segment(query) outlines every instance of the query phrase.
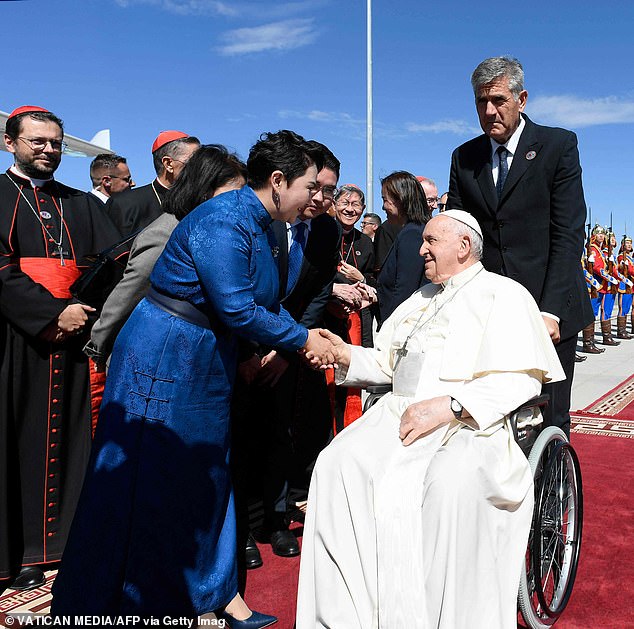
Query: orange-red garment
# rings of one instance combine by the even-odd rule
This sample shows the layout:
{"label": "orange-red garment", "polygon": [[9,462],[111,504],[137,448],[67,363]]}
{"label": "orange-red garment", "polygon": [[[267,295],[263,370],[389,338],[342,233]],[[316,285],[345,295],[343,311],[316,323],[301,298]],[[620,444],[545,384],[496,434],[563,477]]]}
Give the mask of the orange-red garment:
{"label": "orange-red garment", "polygon": [[[343,418],[343,427],[345,428],[361,416],[363,412],[361,397],[361,389],[356,387],[350,387],[346,389],[346,399]],[[361,333],[361,318],[359,312],[351,312],[347,318],[347,342],[360,347],[362,338]],[[326,380],[330,399],[333,418],[333,434],[338,434],[337,424],[334,411],[335,397],[335,393],[334,370],[330,369],[326,371]]]}
{"label": "orange-red garment", "polygon": [[19,261],[20,270],[31,278],[35,282],[42,285],[56,298],[67,299],[71,299],[70,287],[81,274],[81,271],[73,260],[64,260],[64,266],[61,265],[59,258],[21,258]]}

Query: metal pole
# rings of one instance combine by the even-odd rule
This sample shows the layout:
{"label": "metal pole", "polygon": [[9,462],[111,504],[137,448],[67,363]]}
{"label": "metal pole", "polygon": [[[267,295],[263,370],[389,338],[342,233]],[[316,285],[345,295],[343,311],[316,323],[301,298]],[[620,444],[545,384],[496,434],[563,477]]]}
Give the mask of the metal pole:
{"label": "metal pole", "polygon": [[371,6],[372,0],[367,0],[367,21],[366,32],[367,46],[367,86],[366,109],[366,122],[367,126],[366,135],[366,198],[367,212],[373,212],[373,203],[374,199],[373,186],[373,112],[372,89],[372,13]]}

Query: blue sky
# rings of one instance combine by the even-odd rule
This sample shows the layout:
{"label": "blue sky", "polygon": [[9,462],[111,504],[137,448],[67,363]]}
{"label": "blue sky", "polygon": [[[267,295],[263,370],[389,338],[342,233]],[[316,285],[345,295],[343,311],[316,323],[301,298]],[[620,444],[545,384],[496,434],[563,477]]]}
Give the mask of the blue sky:
{"label": "blue sky", "polygon": [[[127,157],[134,178],[140,186],[153,178],[150,147],[159,130],[178,129],[198,136],[204,142],[225,144],[244,157],[261,132],[288,128],[327,144],[342,161],[342,183],[365,185],[365,0],[327,0],[262,2],[244,0],[26,0],[0,2],[0,21],[3,25],[3,59],[0,110],[9,111],[22,104],[37,104],[56,112],[65,122],[67,132],[89,140],[99,129],[110,128],[112,149]],[[435,179],[441,192],[447,189],[451,150],[480,132],[468,77],[484,57],[509,53],[523,61],[529,98],[526,113],[539,123],[570,128],[578,134],[587,204],[592,207],[594,219],[606,224],[612,211],[616,234],[634,230],[634,86],[632,78],[634,3],[557,0],[517,3],[439,2],[374,0],[374,180],[400,168]],[[59,180],[87,190],[89,159],[65,157],[57,174]],[[12,163],[8,153],[0,153],[0,169]]]}

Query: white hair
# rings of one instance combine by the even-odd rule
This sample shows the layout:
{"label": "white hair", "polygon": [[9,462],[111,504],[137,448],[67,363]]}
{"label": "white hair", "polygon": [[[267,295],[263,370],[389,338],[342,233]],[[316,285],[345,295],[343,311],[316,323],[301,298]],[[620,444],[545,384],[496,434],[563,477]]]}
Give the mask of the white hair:
{"label": "white hair", "polygon": [[471,257],[478,261],[481,260],[483,253],[483,239],[475,230],[468,225],[457,220],[452,220],[453,231],[459,236],[468,236],[471,244]]}

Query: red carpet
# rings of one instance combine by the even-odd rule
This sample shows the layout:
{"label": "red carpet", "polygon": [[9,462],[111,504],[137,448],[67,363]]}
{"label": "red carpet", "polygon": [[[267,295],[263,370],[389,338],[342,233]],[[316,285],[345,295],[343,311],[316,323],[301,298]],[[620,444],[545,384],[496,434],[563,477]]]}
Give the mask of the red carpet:
{"label": "red carpet", "polygon": [[[634,629],[634,606],[631,599],[634,581],[634,460],[634,422],[591,414],[585,411],[573,414],[573,429],[572,442],[579,456],[583,479],[584,507],[584,528],[580,564],[572,596],[568,606],[556,625],[558,629]],[[299,558],[285,559],[271,554],[269,545],[260,545],[265,567],[249,572],[245,598],[252,608],[277,615],[280,620],[278,629],[292,629],[294,621],[296,588]],[[600,402],[607,404],[634,380],[634,376],[589,407],[593,407]],[[611,409],[617,406],[613,399]]]}
{"label": "red carpet", "polygon": [[578,415],[592,417],[599,416],[603,416],[619,420],[634,421],[634,374],[616,387],[594,402],[582,410],[577,412]]}
{"label": "red carpet", "polygon": [[576,426],[585,431],[588,423],[573,419],[573,432],[571,440],[579,456],[582,470],[584,502],[584,527],[580,562],[576,581],[570,602],[557,625],[558,629],[624,629],[634,627],[634,608],[631,597],[634,573],[634,467],[631,462],[634,455],[634,423],[630,423],[629,434],[619,433],[606,437],[576,432]]}
{"label": "red carpet", "polygon": [[[621,406],[616,398],[623,399],[624,390],[634,382],[631,378],[586,409],[573,415],[572,442],[579,455],[582,469],[585,513],[582,552],[577,578],[569,605],[557,625],[557,629],[621,629],[634,628],[634,607],[631,594],[634,582],[634,445],[634,422],[622,418],[631,401]],[[265,567],[249,572],[245,599],[253,609],[279,616],[278,629],[293,629],[299,558],[281,558],[272,554],[269,545],[260,545]],[[46,612],[50,603],[50,586],[54,572],[50,573],[47,585],[35,591],[19,594],[8,590],[0,593],[0,626],[5,612],[17,609]],[[616,410],[617,417],[597,413],[597,406],[602,404]],[[301,526],[295,525],[295,534],[302,534]]]}
{"label": "red carpet", "polygon": [[[278,616],[279,622],[275,627],[281,629],[292,629],[294,624],[296,605],[296,599],[300,557],[284,558],[274,555],[269,544],[258,544],[265,566],[255,570],[248,571],[245,595],[245,600],[251,608],[261,612]],[[301,535],[303,529],[302,525],[295,524],[293,529],[296,535]]]}

